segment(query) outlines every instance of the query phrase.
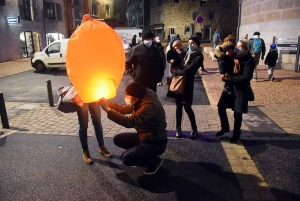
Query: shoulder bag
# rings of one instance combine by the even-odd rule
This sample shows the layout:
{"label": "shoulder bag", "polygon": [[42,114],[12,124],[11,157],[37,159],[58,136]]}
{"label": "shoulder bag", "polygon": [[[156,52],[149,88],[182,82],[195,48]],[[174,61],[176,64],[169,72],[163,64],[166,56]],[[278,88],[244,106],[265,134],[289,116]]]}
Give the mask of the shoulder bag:
{"label": "shoulder bag", "polygon": [[75,112],[80,109],[80,107],[84,104],[75,90],[76,89],[72,86],[68,86],[66,87],[60,87],[57,91],[59,98],[57,106],[57,109],[64,113],[70,113]]}
{"label": "shoulder bag", "polygon": [[172,79],[169,89],[172,92],[176,94],[182,94],[184,93],[185,81],[185,76],[174,76]]}

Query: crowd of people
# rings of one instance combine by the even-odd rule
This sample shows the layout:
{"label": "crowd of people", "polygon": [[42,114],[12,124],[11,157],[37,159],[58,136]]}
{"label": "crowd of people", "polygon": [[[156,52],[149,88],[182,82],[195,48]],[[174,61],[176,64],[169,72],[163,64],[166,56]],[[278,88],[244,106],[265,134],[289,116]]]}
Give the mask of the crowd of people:
{"label": "crowd of people", "polygon": [[[166,115],[163,107],[156,94],[157,86],[164,85],[163,80],[166,64],[170,64],[168,69],[170,80],[177,76],[185,76],[184,92],[180,94],[174,93],[169,89],[165,95],[175,99],[176,109],[176,129],[175,138],[182,138],[182,125],[183,107],[187,114],[191,125],[190,139],[197,139],[198,133],[195,114],[192,108],[195,76],[200,67],[204,69],[204,57],[201,50],[199,37],[195,35],[189,38],[187,51],[183,49],[181,40],[179,36],[168,37],[168,41],[165,52],[159,37],[155,37],[151,30],[143,30],[141,42],[137,43],[134,35],[131,48],[126,59],[125,68],[126,73],[132,77],[133,81],[125,89],[125,106],[102,98],[98,102],[86,104],[77,112],[79,123],[79,136],[83,152],[84,163],[91,164],[92,160],[88,150],[87,139],[88,111],[90,111],[100,154],[107,158],[113,157],[104,146],[100,107],[107,113],[108,119],[127,128],[135,128],[137,133],[122,133],[115,135],[113,140],[115,145],[126,150],[121,155],[122,162],[128,166],[139,166],[146,167],[144,174],[148,175],[155,174],[163,162],[160,155],[164,153],[167,147]],[[259,58],[263,59],[265,54],[265,45],[263,40],[259,38],[260,33],[255,31],[253,39],[248,40],[246,35],[236,43],[235,38],[231,33],[224,39],[223,44],[219,46],[220,30],[215,32],[214,50],[221,76],[220,81],[224,81],[224,88],[218,103],[218,112],[221,124],[221,130],[215,134],[218,138],[230,130],[226,109],[231,108],[234,113],[234,122],[233,135],[230,140],[232,144],[239,140],[241,133],[242,115],[248,112],[248,101],[251,101],[252,92],[250,81],[258,77],[255,71]],[[272,44],[265,61],[268,66],[269,79],[274,80],[273,72],[278,55],[276,49],[276,45]]]}

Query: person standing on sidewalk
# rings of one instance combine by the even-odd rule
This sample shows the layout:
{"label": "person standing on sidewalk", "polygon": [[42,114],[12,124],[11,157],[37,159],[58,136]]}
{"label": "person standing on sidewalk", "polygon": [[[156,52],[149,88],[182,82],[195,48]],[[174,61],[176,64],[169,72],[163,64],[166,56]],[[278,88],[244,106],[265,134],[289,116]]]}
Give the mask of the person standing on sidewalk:
{"label": "person standing on sidewalk", "polygon": [[144,166],[148,168],[143,173],[147,175],[155,174],[163,162],[163,158],[158,157],[165,152],[167,143],[166,117],[164,109],[156,94],[138,82],[132,82],[125,88],[125,99],[126,105],[121,105],[105,99],[105,98],[100,99],[97,103],[101,105],[102,109],[106,112],[109,119],[127,128],[135,128],[138,133],[121,133],[116,135],[113,140],[116,146],[117,146],[127,150],[121,154],[122,163],[128,166]]}
{"label": "person standing on sidewalk", "polygon": [[220,29],[217,29],[213,35],[213,39],[214,49],[216,48],[219,43],[220,35]]}
{"label": "person standing on sidewalk", "polygon": [[78,132],[83,154],[83,159],[84,163],[89,164],[93,164],[93,161],[90,155],[88,145],[87,128],[88,130],[88,113],[90,112],[95,133],[99,148],[99,153],[105,157],[107,158],[111,158],[112,156],[107,150],[104,145],[103,134],[103,130],[101,122],[101,109],[99,105],[97,103],[93,102],[94,103],[84,103],[82,107],[77,111],[79,125],[79,129]]}
{"label": "person standing on sidewalk", "polygon": [[268,65],[268,71],[269,77],[268,75],[268,80],[273,81],[274,81],[275,77],[274,79],[274,68],[276,65],[276,64],[278,57],[278,52],[276,46],[276,44],[271,44],[270,47],[270,49],[267,55],[264,63],[266,64],[264,65]]}
{"label": "person standing on sidewalk", "polygon": [[260,33],[258,32],[254,32],[253,36],[254,37],[249,40],[250,46],[250,52],[252,55],[255,61],[256,65],[253,73],[253,77],[252,79],[253,81],[257,81],[258,77],[257,72],[257,66],[259,63],[260,57],[262,61],[263,60],[264,60],[265,53],[266,49],[264,40],[260,38]]}
{"label": "person standing on sidewalk", "polygon": [[176,94],[175,98],[176,102],[176,131],[175,138],[182,138],[182,131],[181,127],[182,121],[182,115],[183,115],[182,111],[183,106],[188,116],[191,123],[192,131],[190,137],[192,139],[197,139],[198,133],[195,116],[192,106],[193,99],[194,85],[195,74],[196,74],[200,66],[203,66],[203,55],[199,48],[200,46],[200,42],[196,36],[190,37],[188,42],[189,46],[189,50],[186,54],[184,60],[184,68],[173,69],[171,73],[177,76],[185,76],[185,85],[183,94]]}
{"label": "person standing on sidewalk", "polygon": [[220,119],[221,125],[221,130],[215,134],[217,136],[221,136],[230,130],[226,109],[228,105],[227,101],[232,101],[232,109],[234,112],[234,125],[233,136],[229,142],[234,143],[239,139],[241,134],[242,114],[248,112],[249,89],[252,76],[255,66],[255,61],[249,52],[248,41],[246,40],[240,40],[237,45],[234,51],[235,55],[234,57],[236,60],[236,64],[238,67],[238,73],[231,77],[228,75],[224,76],[222,80],[228,84],[233,86],[233,92],[234,98],[227,99],[221,96],[218,105],[218,111]]}
{"label": "person standing on sidewalk", "polygon": [[144,29],[142,33],[142,43],[138,45],[131,49],[127,58],[125,65],[125,71],[132,77],[134,81],[138,81],[145,87],[149,88],[155,92],[157,91],[157,83],[159,83],[162,76],[163,76],[165,68],[163,64],[163,60],[157,47],[154,46],[153,41],[153,34],[151,30]]}

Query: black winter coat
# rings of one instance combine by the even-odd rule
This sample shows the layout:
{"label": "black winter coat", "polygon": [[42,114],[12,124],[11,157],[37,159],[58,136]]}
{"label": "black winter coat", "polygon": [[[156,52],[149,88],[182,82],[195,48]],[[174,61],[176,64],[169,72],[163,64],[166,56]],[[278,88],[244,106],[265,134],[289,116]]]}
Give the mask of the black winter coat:
{"label": "black winter coat", "polygon": [[178,75],[180,76],[185,75],[185,84],[184,93],[179,95],[178,93],[176,96],[176,100],[177,98],[185,102],[188,104],[192,105],[193,99],[194,85],[194,81],[195,75],[198,70],[201,67],[199,66],[203,66],[203,62],[204,58],[202,54],[199,55],[192,60],[188,66],[183,69],[176,69],[175,72],[176,77]]}
{"label": "black winter coat", "polygon": [[150,48],[144,47],[146,46],[142,43],[131,49],[131,50],[126,61],[125,67],[125,71],[132,77],[134,81],[137,81],[143,84],[143,86],[151,88],[151,87],[156,86],[156,85],[160,80],[164,73],[164,69],[163,59],[160,54],[160,52],[157,47],[156,47],[152,44]]}
{"label": "black winter coat", "polygon": [[239,75],[234,76],[229,80],[229,84],[233,84],[234,96],[235,96],[234,103],[232,110],[235,112],[242,113],[247,113],[248,111],[248,102],[249,92],[250,82],[252,78],[254,69],[256,65],[254,60],[250,53],[248,52],[245,56],[239,59],[238,59],[240,63],[240,71]]}
{"label": "black winter coat", "polygon": [[273,49],[275,50],[270,50],[268,53],[264,63],[266,64],[264,65],[267,65],[271,67],[275,67],[277,59],[278,59],[278,54],[277,49]]}

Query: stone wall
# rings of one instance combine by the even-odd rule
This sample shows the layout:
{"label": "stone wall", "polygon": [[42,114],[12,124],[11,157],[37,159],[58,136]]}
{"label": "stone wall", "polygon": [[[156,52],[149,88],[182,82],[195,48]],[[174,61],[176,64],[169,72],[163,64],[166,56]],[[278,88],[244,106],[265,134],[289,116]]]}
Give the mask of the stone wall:
{"label": "stone wall", "polygon": [[[269,51],[269,47],[273,40],[274,35],[278,38],[296,37],[300,36],[300,0],[242,0],[241,19],[240,33],[240,37],[247,33],[250,39],[254,32],[258,30],[261,34],[260,37],[263,38],[266,44],[267,52]],[[291,68],[287,66],[295,66],[295,55],[280,55],[281,61],[279,61],[283,63],[276,66],[281,67],[290,70],[295,68],[293,67]]]}
{"label": "stone wall", "polygon": [[[163,0],[163,5],[159,7],[156,5],[156,1],[151,1],[151,16],[150,23],[151,25],[155,24],[164,23],[164,40],[169,34],[169,28],[175,28],[175,34],[179,34],[182,40],[186,41],[191,35],[185,35],[185,27],[190,27],[191,23],[194,28],[193,34],[196,32],[201,32],[204,36],[204,26],[210,26],[210,40],[212,35],[217,28],[221,28],[221,39],[225,38],[230,30],[235,35],[237,29],[238,13],[238,5],[237,0],[227,0],[225,1],[209,0],[207,5],[200,6],[200,1],[180,0],[178,4],[174,4],[174,0]],[[199,25],[193,17],[193,12],[200,12],[200,16],[204,17],[204,22]],[[215,20],[209,20],[209,11],[215,11]],[[162,15],[160,20],[157,19],[157,15],[160,11]]]}

